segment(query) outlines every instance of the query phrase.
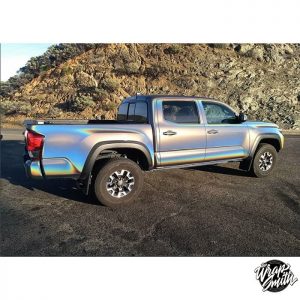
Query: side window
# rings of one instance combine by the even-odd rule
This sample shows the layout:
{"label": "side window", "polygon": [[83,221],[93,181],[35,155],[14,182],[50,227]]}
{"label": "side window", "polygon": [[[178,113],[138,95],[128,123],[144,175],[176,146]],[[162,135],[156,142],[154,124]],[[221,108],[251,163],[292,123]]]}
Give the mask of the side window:
{"label": "side window", "polygon": [[147,103],[145,102],[137,102],[135,108],[135,122],[140,123],[147,123],[148,120],[147,115],[148,115],[147,110]]}
{"label": "side window", "polygon": [[164,119],[170,122],[179,123],[187,123],[191,124],[195,123],[195,124],[199,123],[199,117],[197,107],[195,101],[163,101],[162,105],[163,107],[163,113]]}
{"label": "side window", "polygon": [[118,110],[117,119],[119,121],[126,121],[127,117],[128,105],[128,103],[123,103],[125,104],[121,104]]}
{"label": "side window", "polygon": [[202,103],[203,105],[208,125],[209,124],[232,124],[237,122],[237,118],[235,112],[230,109],[226,106],[218,103],[210,102],[203,101]]}
{"label": "side window", "polygon": [[139,102],[135,103],[127,103],[121,104],[118,110],[117,119],[119,121],[133,121],[137,123],[148,123],[148,116],[147,103],[145,102]]}
{"label": "side window", "polygon": [[129,106],[128,113],[128,119],[126,120],[130,121],[134,121],[135,119],[135,114],[134,116],[135,108],[136,103],[135,105],[135,103],[131,103]]}

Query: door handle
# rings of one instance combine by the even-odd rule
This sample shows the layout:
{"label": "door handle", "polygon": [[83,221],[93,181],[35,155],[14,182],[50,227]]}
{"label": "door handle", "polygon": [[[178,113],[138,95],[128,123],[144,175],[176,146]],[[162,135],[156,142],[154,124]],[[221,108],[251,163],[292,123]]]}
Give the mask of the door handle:
{"label": "door handle", "polygon": [[210,134],[214,134],[218,133],[218,130],[213,129],[211,130],[210,130],[206,133]]}
{"label": "door handle", "polygon": [[163,131],[163,135],[167,135],[170,136],[178,134],[177,133],[173,131],[169,130],[164,132]]}

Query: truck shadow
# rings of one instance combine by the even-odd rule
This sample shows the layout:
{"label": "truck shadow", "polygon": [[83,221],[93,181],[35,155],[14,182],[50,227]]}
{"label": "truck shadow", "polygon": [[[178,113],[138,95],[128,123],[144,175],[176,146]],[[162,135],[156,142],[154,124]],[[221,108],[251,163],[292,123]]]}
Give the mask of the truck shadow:
{"label": "truck shadow", "polygon": [[[73,201],[94,205],[100,205],[98,201],[92,197],[84,195],[81,191],[77,189],[75,180],[69,179],[34,180],[26,178],[23,162],[24,142],[17,140],[1,140],[1,178],[8,180],[12,185],[21,186],[31,191],[38,190],[54,195],[58,197],[66,198]],[[190,168],[185,170],[198,170],[208,172],[238,176],[249,176],[247,172],[237,169],[216,165],[211,165],[209,166],[205,166]],[[5,184],[2,184],[1,188],[5,188]]]}
{"label": "truck shadow", "polygon": [[[36,180],[30,179],[26,177],[23,162],[24,142],[16,140],[5,140],[1,142],[1,178],[8,180],[12,185],[25,187],[23,188],[34,191],[36,189],[60,197],[66,198],[71,200],[88,204],[97,205],[101,205],[93,197],[89,197],[85,195],[79,190],[76,188],[76,184],[75,180],[69,179]],[[5,184],[3,183],[1,188],[5,188]]]}
{"label": "truck shadow", "polygon": [[197,170],[206,172],[213,173],[223,174],[236,176],[243,177],[252,177],[249,173],[243,170],[238,169],[220,165],[208,165],[206,166],[202,166],[190,168],[190,170]]}

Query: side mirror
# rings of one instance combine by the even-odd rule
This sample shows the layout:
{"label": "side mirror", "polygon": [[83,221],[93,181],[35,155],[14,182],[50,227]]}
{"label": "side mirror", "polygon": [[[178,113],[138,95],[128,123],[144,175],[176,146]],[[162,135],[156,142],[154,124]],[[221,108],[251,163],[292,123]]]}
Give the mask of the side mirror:
{"label": "side mirror", "polygon": [[241,123],[247,121],[247,117],[244,113],[240,112],[238,118],[238,119]]}

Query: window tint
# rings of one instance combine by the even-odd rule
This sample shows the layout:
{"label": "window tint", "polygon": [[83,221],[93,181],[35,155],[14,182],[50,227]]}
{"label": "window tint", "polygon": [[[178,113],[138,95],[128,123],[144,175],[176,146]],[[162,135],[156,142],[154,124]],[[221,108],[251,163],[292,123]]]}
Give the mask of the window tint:
{"label": "window tint", "polygon": [[135,107],[135,103],[131,103],[129,106],[128,112],[128,116],[127,120],[130,121],[134,121],[135,117],[134,116]]}
{"label": "window tint", "polygon": [[218,124],[227,123],[231,124],[233,123],[237,123],[237,118],[235,113],[230,109],[226,106],[221,104],[210,102],[202,101],[203,105],[206,116],[207,122],[209,124]]}
{"label": "window tint", "polygon": [[143,102],[137,102],[135,108],[135,122],[140,123],[147,123],[147,103]]}
{"label": "window tint", "polygon": [[125,104],[121,104],[118,111],[117,120],[120,121],[126,121],[127,117],[128,105],[128,103],[123,103]]}
{"label": "window tint", "polygon": [[163,105],[163,115],[165,120],[176,123],[199,123],[199,117],[198,112],[195,101],[164,101],[162,105]]}
{"label": "window tint", "polygon": [[148,119],[147,115],[148,115],[147,107],[147,103],[145,102],[137,102],[135,103],[127,103],[121,104],[118,111],[117,120],[120,121],[133,121],[137,123],[148,123]]}

